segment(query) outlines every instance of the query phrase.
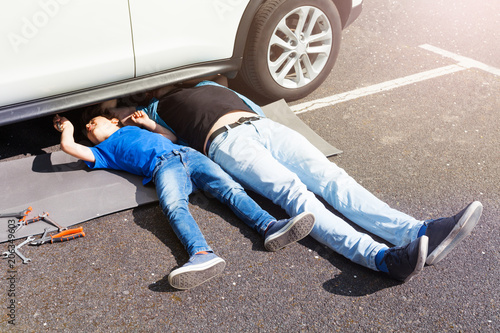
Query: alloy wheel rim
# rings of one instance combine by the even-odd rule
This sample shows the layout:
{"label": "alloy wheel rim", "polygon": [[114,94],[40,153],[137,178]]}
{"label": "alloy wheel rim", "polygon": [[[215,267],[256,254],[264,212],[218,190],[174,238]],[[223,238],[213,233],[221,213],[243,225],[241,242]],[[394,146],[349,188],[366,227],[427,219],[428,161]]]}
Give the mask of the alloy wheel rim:
{"label": "alloy wheel rim", "polygon": [[268,45],[267,63],[269,72],[276,83],[285,88],[295,89],[303,87],[318,77],[327,64],[332,49],[333,37],[331,25],[326,15],[320,9],[310,6],[305,6],[294,9],[284,16],[274,30]]}

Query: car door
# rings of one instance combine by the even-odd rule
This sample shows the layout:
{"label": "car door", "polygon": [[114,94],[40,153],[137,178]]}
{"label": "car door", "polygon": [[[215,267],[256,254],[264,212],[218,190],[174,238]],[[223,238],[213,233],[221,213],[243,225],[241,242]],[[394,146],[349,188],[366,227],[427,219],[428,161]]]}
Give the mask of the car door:
{"label": "car door", "polygon": [[134,60],[128,2],[124,0],[42,0],[38,1],[3,1],[0,5],[0,106],[19,103],[88,88],[134,77]]}
{"label": "car door", "polygon": [[244,0],[129,0],[136,61],[136,75],[140,76],[188,65],[229,58],[232,56],[237,30],[244,11],[249,1]]}

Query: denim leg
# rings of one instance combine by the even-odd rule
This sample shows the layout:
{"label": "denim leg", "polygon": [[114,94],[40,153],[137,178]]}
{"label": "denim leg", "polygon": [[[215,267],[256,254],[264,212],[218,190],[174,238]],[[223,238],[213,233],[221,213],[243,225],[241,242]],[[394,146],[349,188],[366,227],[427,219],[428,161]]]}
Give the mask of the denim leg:
{"label": "denim leg", "polygon": [[209,156],[224,169],[245,186],[268,198],[281,207],[291,216],[307,211],[311,212],[315,215],[316,223],[311,233],[312,237],[353,261],[371,269],[376,269],[375,257],[379,250],[388,247],[384,244],[377,243],[368,235],[357,231],[350,225],[327,209],[295,174],[282,164],[279,159],[286,156],[273,156],[268,148],[269,144],[256,129],[254,125],[265,120],[260,120],[250,125],[242,125],[222,134],[215,139],[210,148]]}
{"label": "denim leg", "polygon": [[188,167],[191,179],[197,188],[209,193],[220,201],[230,207],[237,217],[244,221],[247,225],[253,228],[263,235],[269,223],[276,220],[276,219],[258,205],[253,199],[249,197],[240,184],[236,182],[218,165],[202,154],[194,150],[186,149],[183,153],[183,161]]}
{"label": "denim leg", "polygon": [[193,185],[186,169],[182,162],[179,154],[172,153],[161,157],[159,162],[155,169],[153,178],[160,204],[164,214],[168,217],[171,227],[189,254],[191,256],[200,251],[212,251],[205,239],[199,227],[189,211],[189,196],[193,190]]}
{"label": "denim leg", "polygon": [[392,208],[363,187],[338,166],[330,161],[304,137],[296,132],[280,124],[270,121],[255,124],[260,135],[264,137],[267,142],[273,142],[267,146],[272,155],[278,159],[283,165],[296,174],[307,187],[311,191],[323,198],[334,208],[350,220],[371,233],[375,234],[393,244],[399,246],[405,245],[416,239],[419,230],[423,223],[408,215]]}

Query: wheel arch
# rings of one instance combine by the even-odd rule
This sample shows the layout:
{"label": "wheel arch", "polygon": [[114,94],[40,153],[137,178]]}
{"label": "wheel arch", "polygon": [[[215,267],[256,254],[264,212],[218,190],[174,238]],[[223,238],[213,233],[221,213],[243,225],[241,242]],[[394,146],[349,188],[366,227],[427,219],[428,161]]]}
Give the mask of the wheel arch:
{"label": "wheel arch", "polygon": [[342,29],[346,27],[352,8],[352,0],[332,0],[332,1],[335,5],[336,6],[340,16]]}
{"label": "wheel arch", "polygon": [[[235,44],[233,52],[233,59],[239,59],[242,61],[244,54],[245,50],[246,42],[251,26],[253,20],[258,10],[262,4],[266,2],[266,0],[251,0],[246,8],[239,25],[235,41]],[[331,0],[336,6],[340,16],[342,29],[346,27],[351,13],[352,5],[352,0]]]}
{"label": "wheel arch", "polygon": [[239,25],[236,36],[235,43],[233,51],[233,59],[238,59],[242,61],[245,50],[246,45],[246,41],[254,18],[258,10],[265,0],[251,0],[247,6],[245,10]]}

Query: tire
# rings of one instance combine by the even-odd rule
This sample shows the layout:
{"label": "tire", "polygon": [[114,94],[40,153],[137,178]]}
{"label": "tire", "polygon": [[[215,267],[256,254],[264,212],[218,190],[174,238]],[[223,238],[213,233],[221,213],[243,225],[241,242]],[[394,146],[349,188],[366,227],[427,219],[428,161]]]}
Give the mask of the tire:
{"label": "tire", "polygon": [[[274,100],[283,98],[288,101],[299,99],[304,97],[320,86],[328,76],[336,60],[340,48],[341,36],[341,20],[336,7],[331,0],[272,0],[264,3],[259,9],[252,23],[247,42],[242,66],[241,75],[246,84],[258,94]],[[307,18],[300,28],[301,17]],[[288,34],[283,33],[287,30]]]}

